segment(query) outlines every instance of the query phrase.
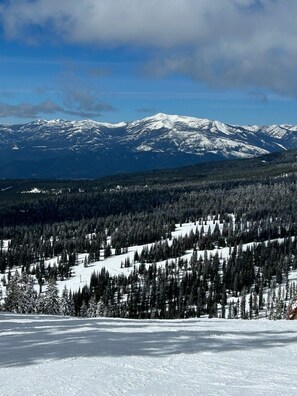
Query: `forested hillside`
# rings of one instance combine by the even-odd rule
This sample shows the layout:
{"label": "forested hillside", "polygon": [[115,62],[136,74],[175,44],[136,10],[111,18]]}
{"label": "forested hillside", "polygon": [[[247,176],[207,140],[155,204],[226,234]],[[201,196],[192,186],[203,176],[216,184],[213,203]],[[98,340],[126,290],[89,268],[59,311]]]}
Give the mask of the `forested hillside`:
{"label": "forested hillside", "polygon": [[[236,318],[256,318],[264,316],[275,319],[286,318],[289,304],[296,292],[295,280],[297,271],[297,194],[296,151],[262,157],[257,159],[213,163],[172,170],[113,177],[92,181],[18,181],[0,180],[0,258],[2,310],[21,313],[48,313],[84,316],[106,316],[136,318],[180,318],[202,316]],[[75,289],[70,281],[77,278],[89,273],[88,280]],[[109,267],[116,262],[116,269]]]}

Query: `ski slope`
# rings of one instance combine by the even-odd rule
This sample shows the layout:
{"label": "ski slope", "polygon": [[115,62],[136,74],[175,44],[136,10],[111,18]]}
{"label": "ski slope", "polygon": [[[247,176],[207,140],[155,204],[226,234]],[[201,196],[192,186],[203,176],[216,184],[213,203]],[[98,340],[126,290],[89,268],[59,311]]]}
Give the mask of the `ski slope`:
{"label": "ski slope", "polygon": [[15,315],[0,313],[0,372],[1,396],[22,395],[54,395],[58,396],[93,395],[127,395],[131,396],[148,395],[280,395],[297,395],[296,378],[297,374],[296,321],[270,321],[266,320],[248,321],[209,319],[195,319],[166,321],[99,318],[89,319],[46,316]]}

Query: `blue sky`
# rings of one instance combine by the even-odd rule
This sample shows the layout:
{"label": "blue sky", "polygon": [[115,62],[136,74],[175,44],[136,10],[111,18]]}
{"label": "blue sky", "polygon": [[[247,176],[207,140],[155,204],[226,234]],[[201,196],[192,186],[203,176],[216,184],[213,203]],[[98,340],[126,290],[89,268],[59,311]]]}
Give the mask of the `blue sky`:
{"label": "blue sky", "polygon": [[0,5],[0,123],[27,122],[37,118],[90,119],[113,122],[138,119],[160,112],[214,119],[233,124],[263,124],[284,123],[297,124],[297,80],[296,76],[297,52],[296,0],[94,0],[1,0]]}

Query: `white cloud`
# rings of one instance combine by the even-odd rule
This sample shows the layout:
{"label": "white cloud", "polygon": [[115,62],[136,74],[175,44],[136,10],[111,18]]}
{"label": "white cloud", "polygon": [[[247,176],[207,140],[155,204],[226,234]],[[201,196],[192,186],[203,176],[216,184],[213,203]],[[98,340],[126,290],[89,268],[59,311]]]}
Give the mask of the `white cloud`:
{"label": "white cloud", "polygon": [[[77,0],[38,0],[34,1],[28,0],[11,0],[1,7],[2,21],[8,38],[24,37],[24,31],[30,34],[27,29],[33,26],[50,28],[65,41],[84,43],[93,43],[109,45],[127,44],[161,46],[172,46],[193,41],[200,29],[196,24],[197,19],[191,8],[197,9],[197,0],[191,0],[144,0]],[[203,0],[200,3],[208,3]]]}
{"label": "white cloud", "polygon": [[151,65],[157,73],[180,72],[211,84],[230,87],[257,86],[274,90],[280,93],[297,96],[297,80],[295,76],[295,66],[297,62],[297,26],[296,22],[297,8],[297,0],[106,0],[21,0],[10,0],[0,7],[0,19],[7,38],[33,40],[54,38],[66,42],[86,45],[115,47],[123,45],[139,47],[156,50],[158,55]]}

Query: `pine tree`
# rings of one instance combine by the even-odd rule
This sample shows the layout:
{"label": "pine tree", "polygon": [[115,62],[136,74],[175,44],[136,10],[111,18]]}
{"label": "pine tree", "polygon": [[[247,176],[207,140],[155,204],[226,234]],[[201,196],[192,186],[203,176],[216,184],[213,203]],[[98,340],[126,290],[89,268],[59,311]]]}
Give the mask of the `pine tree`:
{"label": "pine tree", "polygon": [[274,309],[272,313],[272,319],[276,320],[283,319],[284,311],[284,303],[282,299],[277,297]]}
{"label": "pine tree", "polygon": [[21,277],[20,282],[21,289],[22,293],[22,313],[24,313],[31,314],[36,312],[37,303],[38,297],[37,299],[37,294],[34,288],[34,282],[33,278],[28,275],[26,271],[27,270],[24,270]]}
{"label": "pine tree", "polygon": [[240,304],[240,315],[241,319],[245,319],[247,318],[246,315],[246,292],[245,287],[242,293]]}
{"label": "pine tree", "polygon": [[96,300],[94,296],[92,296],[89,301],[89,305],[87,309],[87,317],[96,317],[97,307],[97,305]]}
{"label": "pine tree", "polygon": [[96,317],[99,317],[106,316],[105,310],[104,308],[104,304],[101,299],[97,302],[96,311]]}
{"label": "pine tree", "polygon": [[68,291],[66,285],[63,290],[62,295],[60,301],[60,314],[64,316],[73,316],[74,314],[74,309],[72,299],[70,299]]}
{"label": "pine tree", "polygon": [[87,317],[87,312],[88,308],[86,303],[84,300],[80,309],[79,315],[82,317]]}
{"label": "pine tree", "polygon": [[55,315],[59,315],[60,313],[60,304],[56,282],[54,279],[49,279],[49,283],[44,296],[44,303],[43,312],[44,314]]}
{"label": "pine tree", "polygon": [[19,279],[20,281],[19,275],[17,271],[16,270],[14,275],[10,280],[7,286],[6,291],[6,296],[4,306],[4,310],[7,311],[15,313],[21,313],[22,307],[22,292],[21,288],[19,284]]}
{"label": "pine tree", "polygon": [[84,258],[84,267],[87,268],[89,263],[88,264],[88,259],[87,254]]}

